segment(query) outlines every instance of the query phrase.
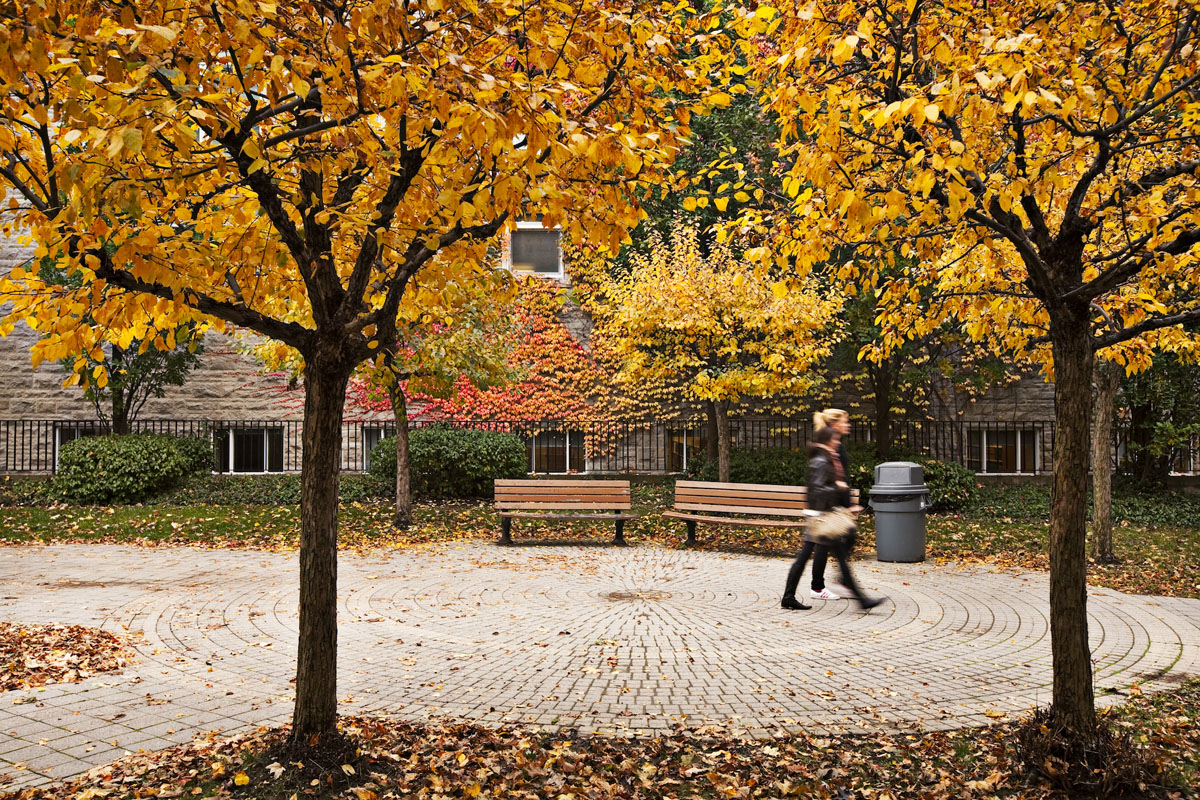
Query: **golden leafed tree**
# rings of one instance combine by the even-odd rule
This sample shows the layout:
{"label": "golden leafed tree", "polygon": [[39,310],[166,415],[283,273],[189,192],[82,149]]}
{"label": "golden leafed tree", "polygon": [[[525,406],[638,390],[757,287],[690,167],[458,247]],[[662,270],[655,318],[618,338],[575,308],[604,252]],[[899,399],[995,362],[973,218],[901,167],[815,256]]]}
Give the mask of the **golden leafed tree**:
{"label": "golden leafed tree", "polygon": [[[33,359],[59,360],[129,331],[165,330],[184,320],[239,326],[288,345],[302,357],[305,386],[300,567],[300,634],[293,739],[302,744],[335,729],[337,457],[346,384],[357,365],[397,344],[401,302],[413,276],[437,255],[452,260],[482,259],[488,239],[523,216],[582,231],[615,247],[638,216],[633,187],[658,182],[688,131],[689,101],[709,76],[690,6],[633,0],[491,1],[460,0],[301,2],[206,1],[16,0],[4,6],[0,48],[0,175],[17,211],[7,222],[35,239],[37,258],[0,282],[0,303],[8,303],[5,326],[24,318],[44,332]],[[45,279],[43,265],[78,278],[73,287]]]}
{"label": "golden leafed tree", "polygon": [[816,379],[810,368],[830,352],[837,336],[831,325],[841,302],[823,297],[808,280],[792,286],[753,275],[728,242],[716,244],[703,255],[696,227],[678,220],[669,244],[653,234],[648,256],[634,255],[628,278],[611,288],[602,312],[607,345],[622,366],[618,378],[634,390],[643,385],[676,386],[689,398],[713,404],[716,414],[720,481],[730,481],[730,443],[728,414],[731,407],[744,397],[773,397],[804,394]]}
{"label": "golden leafed tree", "polygon": [[1052,713],[1061,727],[1082,738],[1096,729],[1086,609],[1086,506],[1092,364],[1097,353],[1134,371],[1147,365],[1154,350],[1195,348],[1180,324],[1200,318],[1200,180],[1200,16],[1194,3],[1154,0],[1052,2],[1048,0],[816,0],[778,10],[763,4],[738,18],[752,75],[779,124],[784,165],[781,205],[743,215],[743,230],[768,242],[757,253],[801,271],[837,263],[836,278],[879,290],[882,351],[952,320],[1009,353],[1040,359],[1056,380],[1050,607],[1054,676]]}

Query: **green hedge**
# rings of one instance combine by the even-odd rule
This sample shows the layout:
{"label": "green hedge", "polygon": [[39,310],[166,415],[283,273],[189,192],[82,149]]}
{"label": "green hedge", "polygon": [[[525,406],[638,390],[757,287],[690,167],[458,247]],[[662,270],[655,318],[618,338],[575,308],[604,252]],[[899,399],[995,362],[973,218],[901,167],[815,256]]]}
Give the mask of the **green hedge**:
{"label": "green hedge", "polygon": [[[447,425],[435,425],[410,432],[410,460],[411,490],[414,497],[430,499],[450,499],[490,497],[493,491],[493,480],[499,478],[521,478],[527,475],[527,458],[524,444],[518,436],[511,434],[457,428]],[[371,453],[369,474],[377,483],[394,486],[396,469],[395,456],[395,436],[383,438]]]}
{"label": "green hedge", "polygon": [[194,462],[188,457],[193,448],[181,446],[179,438],[160,434],[130,434],[78,438],[64,445],[59,452],[57,471],[50,485],[50,496],[65,502],[81,504],[115,504],[140,502],[178,482]]}
{"label": "green hedge", "polygon": [[[185,479],[177,488],[156,498],[155,502],[160,504],[183,505],[299,505],[301,495],[300,474],[284,474],[252,475],[195,475]],[[395,484],[382,484],[370,475],[347,473],[339,476],[339,496],[343,502],[361,502],[392,497]]]}
{"label": "green hedge", "polygon": [[[781,448],[748,449],[732,448],[730,455],[730,476],[732,482],[799,486],[805,483],[808,459],[804,452]],[[688,458],[687,476],[694,480],[718,481],[718,463],[700,455],[693,455]]]}

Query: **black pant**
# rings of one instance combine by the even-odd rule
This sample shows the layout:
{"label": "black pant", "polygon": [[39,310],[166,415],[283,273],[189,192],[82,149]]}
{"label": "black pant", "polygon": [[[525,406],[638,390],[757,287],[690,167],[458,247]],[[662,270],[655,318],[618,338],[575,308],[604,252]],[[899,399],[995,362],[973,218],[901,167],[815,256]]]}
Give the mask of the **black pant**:
{"label": "black pant", "polygon": [[798,556],[789,570],[784,596],[794,598],[801,577],[809,559],[813,557],[813,579],[812,586],[814,591],[820,591],[824,586],[824,570],[827,552],[832,550],[838,562],[841,573],[841,581],[854,595],[861,604],[866,597],[857,584],[848,562],[849,555],[856,538],[856,529],[845,539],[837,545],[828,547],[805,541]]}

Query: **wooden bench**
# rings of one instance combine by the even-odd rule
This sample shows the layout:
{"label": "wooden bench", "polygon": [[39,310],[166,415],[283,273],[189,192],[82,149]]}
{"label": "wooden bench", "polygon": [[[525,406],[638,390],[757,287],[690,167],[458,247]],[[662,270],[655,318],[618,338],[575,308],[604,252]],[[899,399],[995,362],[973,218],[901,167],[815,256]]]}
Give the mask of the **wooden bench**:
{"label": "wooden bench", "polygon": [[494,484],[495,506],[501,519],[502,534],[498,544],[511,545],[511,523],[514,518],[545,520],[603,520],[615,522],[616,530],[613,544],[621,546],[627,545],[623,535],[624,521],[640,516],[632,513],[630,484],[628,480],[497,479]]}
{"label": "wooden bench", "polygon": [[[673,509],[663,512],[664,517],[685,520],[687,527],[687,546],[695,545],[696,527],[698,522],[763,527],[800,528],[805,526],[807,519],[806,487],[799,486],[688,481],[676,482]],[[859,495],[858,490],[851,490],[851,504],[857,504]]]}

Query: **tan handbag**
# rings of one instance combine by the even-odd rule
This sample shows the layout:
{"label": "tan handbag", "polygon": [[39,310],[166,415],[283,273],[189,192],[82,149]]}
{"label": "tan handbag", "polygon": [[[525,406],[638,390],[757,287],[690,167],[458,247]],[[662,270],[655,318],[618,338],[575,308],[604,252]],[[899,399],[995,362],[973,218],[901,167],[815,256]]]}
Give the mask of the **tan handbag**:
{"label": "tan handbag", "polygon": [[807,529],[807,535],[814,543],[826,545],[838,544],[846,539],[855,528],[856,523],[854,517],[845,508],[836,507],[828,511],[823,512],[808,522]]}

